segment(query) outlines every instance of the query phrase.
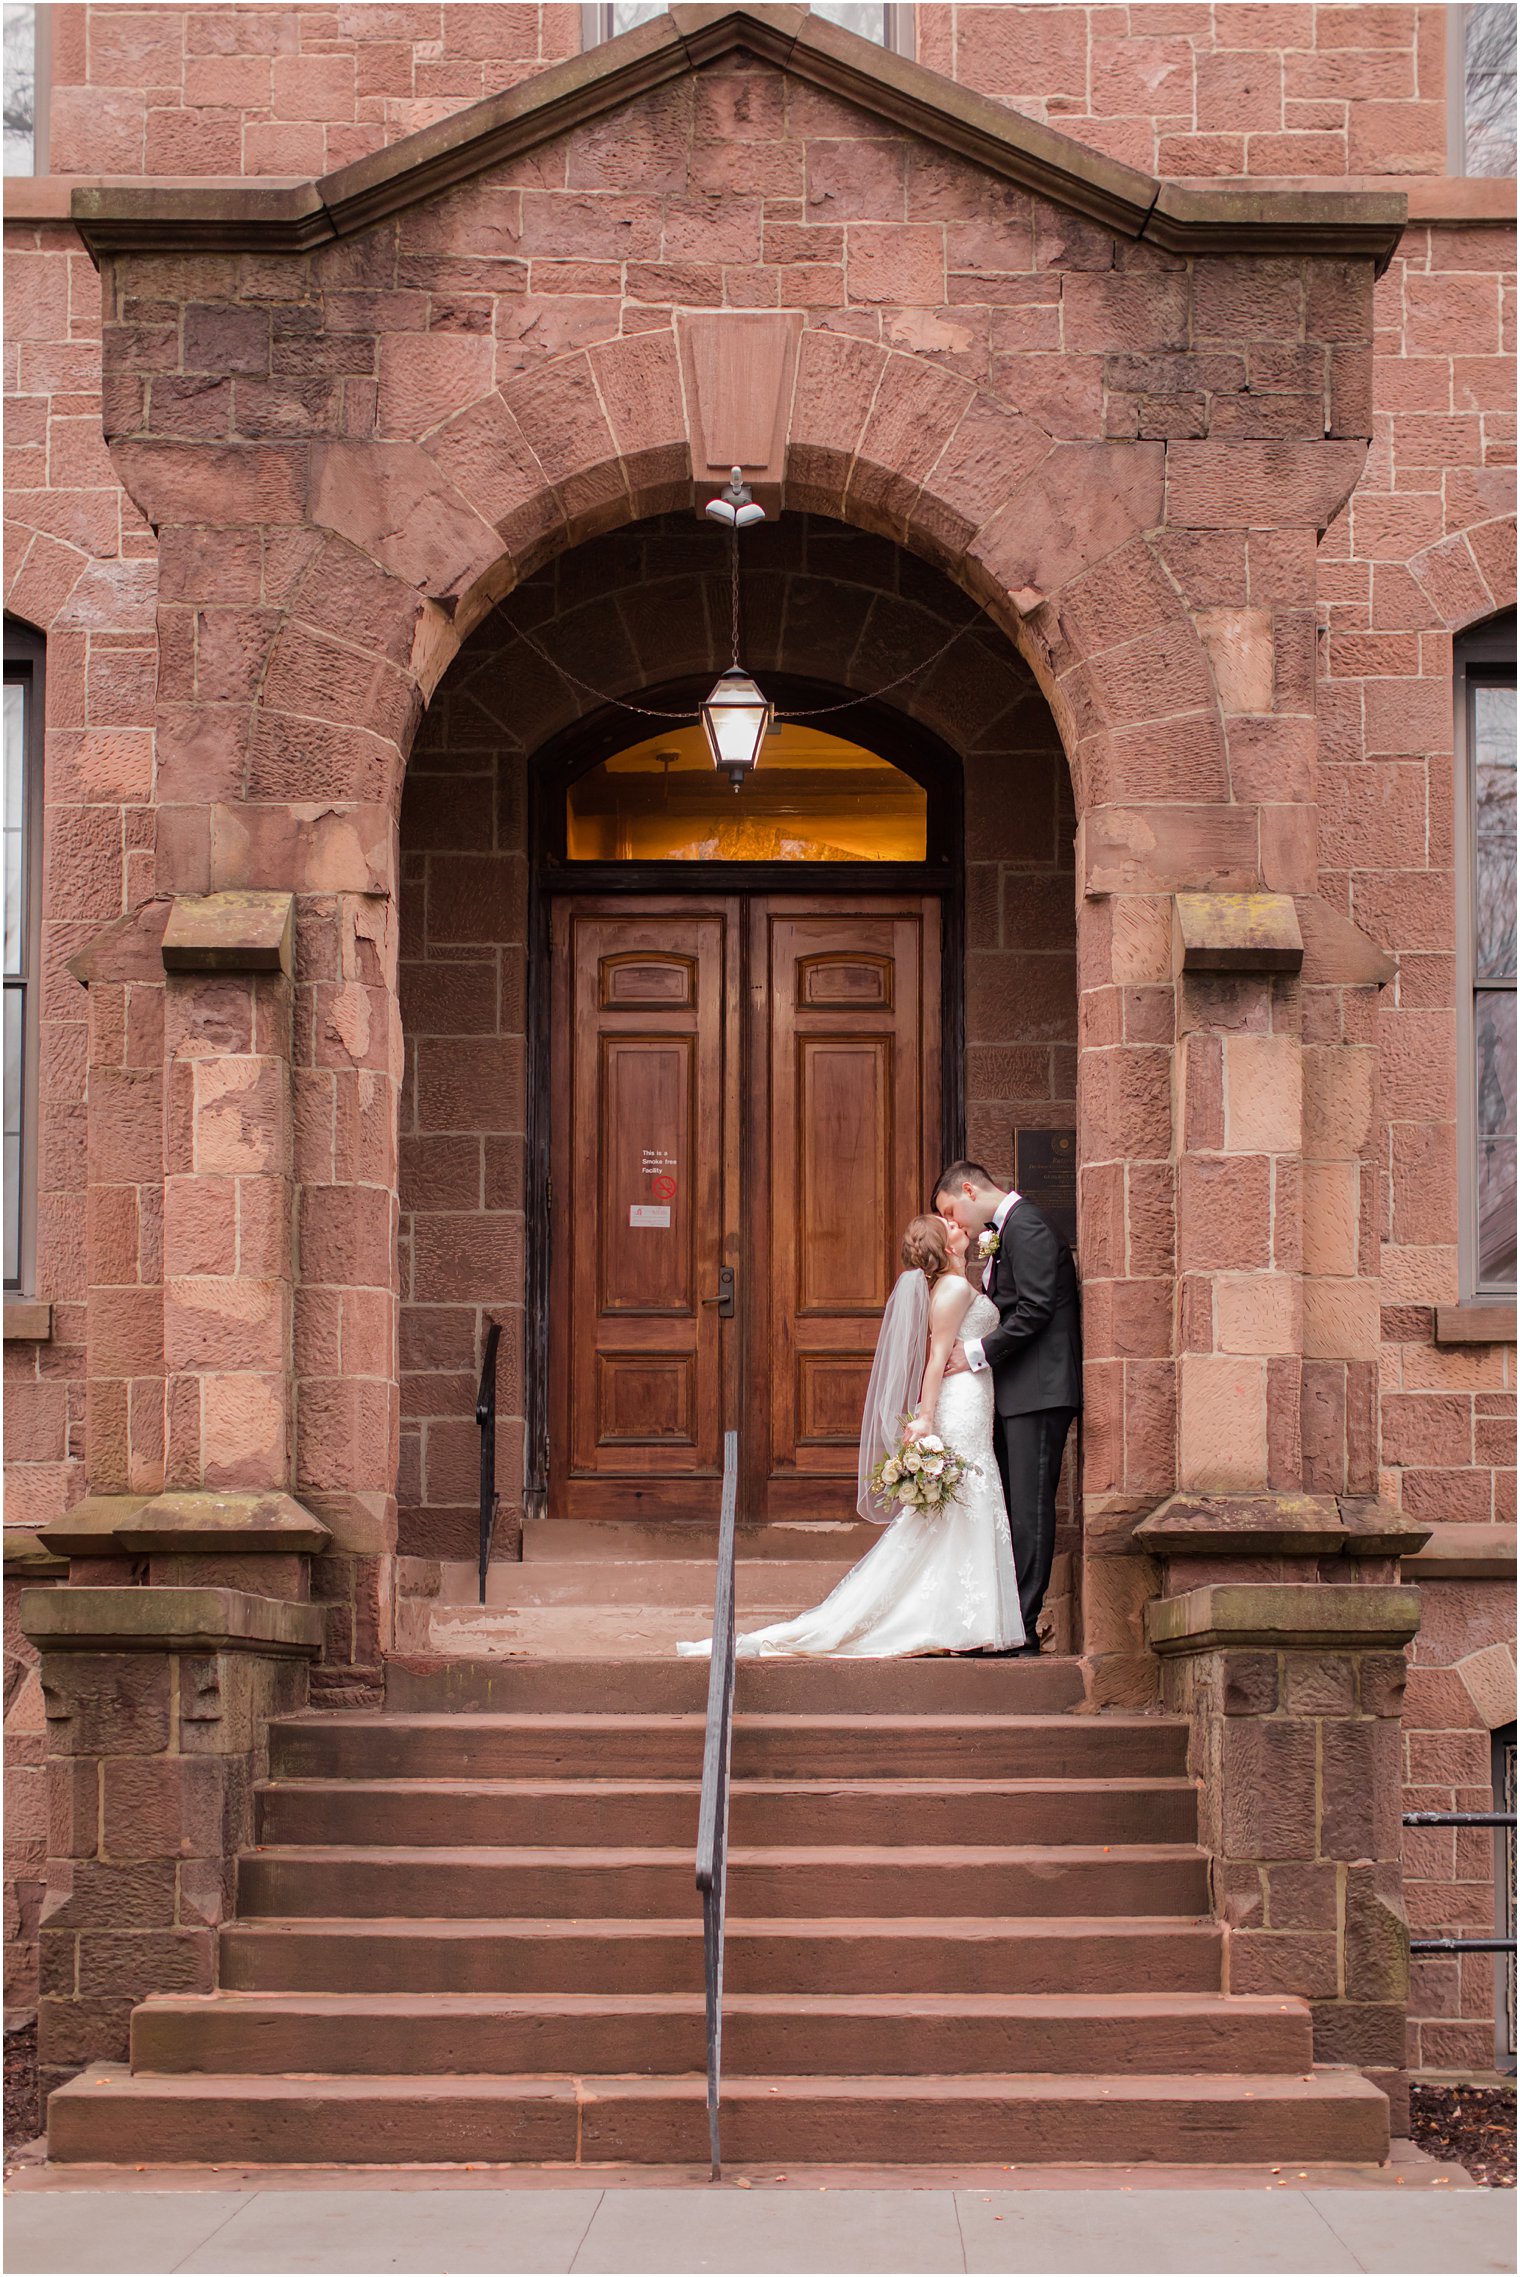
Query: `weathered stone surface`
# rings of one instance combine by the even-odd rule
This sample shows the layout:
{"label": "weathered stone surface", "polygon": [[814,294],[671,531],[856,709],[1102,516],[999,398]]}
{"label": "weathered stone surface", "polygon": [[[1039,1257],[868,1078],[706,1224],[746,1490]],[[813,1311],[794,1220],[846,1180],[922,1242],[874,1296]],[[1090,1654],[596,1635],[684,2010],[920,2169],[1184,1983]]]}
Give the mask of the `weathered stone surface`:
{"label": "weathered stone surface", "polygon": [[1176,968],[1185,971],[1242,971],[1297,972],[1303,963],[1304,947],[1294,903],[1289,896],[1263,893],[1214,893],[1180,892],[1173,897]]}
{"label": "weathered stone surface", "polygon": [[1157,1601],[1146,1609],[1147,1640],[1158,1653],[1191,1652],[1260,1644],[1327,1649],[1339,1645],[1373,1651],[1406,1641],[1418,1626],[1419,1596],[1416,1590],[1393,1587],[1306,1583],[1213,1584]]}
{"label": "weathered stone surface", "polygon": [[237,889],[199,896],[177,895],[162,936],[161,951],[166,971],[279,971],[289,976],[292,969],[294,929],[294,898],[291,894]]}
{"label": "weathered stone surface", "polygon": [[310,1654],[321,1648],[321,1620],[315,1608],[228,1589],[143,1588],[123,1589],[72,1587],[65,1591],[27,1591],[22,1600],[21,1619],[28,1635],[48,1654],[82,1653],[246,1651],[261,1654]]}

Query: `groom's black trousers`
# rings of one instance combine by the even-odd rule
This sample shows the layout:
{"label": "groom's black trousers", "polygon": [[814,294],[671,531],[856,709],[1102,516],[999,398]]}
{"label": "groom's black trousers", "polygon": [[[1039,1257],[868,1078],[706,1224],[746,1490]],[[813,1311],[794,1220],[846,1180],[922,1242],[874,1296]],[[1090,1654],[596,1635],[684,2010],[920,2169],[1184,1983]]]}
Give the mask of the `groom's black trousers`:
{"label": "groom's black trousers", "polygon": [[1056,1407],[1008,1416],[996,1415],[994,1421],[995,1450],[1008,1514],[1022,1615],[1028,1643],[1036,1642],[1036,1620],[1049,1587],[1055,1542],[1057,1490],[1065,1441],[1076,1410]]}

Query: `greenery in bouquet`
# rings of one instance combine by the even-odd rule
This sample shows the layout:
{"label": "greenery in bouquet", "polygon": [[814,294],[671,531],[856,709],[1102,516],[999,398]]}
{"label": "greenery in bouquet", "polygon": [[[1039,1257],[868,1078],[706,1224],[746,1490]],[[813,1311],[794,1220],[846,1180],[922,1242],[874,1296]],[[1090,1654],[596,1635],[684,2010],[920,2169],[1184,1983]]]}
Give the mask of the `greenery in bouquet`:
{"label": "greenery in bouquet", "polygon": [[910,1417],[904,1416],[897,1444],[878,1464],[870,1477],[874,1492],[883,1500],[894,1500],[902,1507],[933,1511],[958,1498],[964,1480],[975,1467],[953,1450],[936,1433],[909,1436]]}

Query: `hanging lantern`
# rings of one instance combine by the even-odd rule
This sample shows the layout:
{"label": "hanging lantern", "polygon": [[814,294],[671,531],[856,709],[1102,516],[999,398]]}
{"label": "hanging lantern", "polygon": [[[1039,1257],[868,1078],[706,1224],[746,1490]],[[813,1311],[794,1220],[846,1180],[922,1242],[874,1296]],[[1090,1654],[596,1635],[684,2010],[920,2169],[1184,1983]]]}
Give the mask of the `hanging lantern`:
{"label": "hanging lantern", "polygon": [[763,741],[771,723],[774,709],[748,674],[736,664],[722,675],[701,707],[700,715],[715,767],[727,776],[735,793],[758,762]]}

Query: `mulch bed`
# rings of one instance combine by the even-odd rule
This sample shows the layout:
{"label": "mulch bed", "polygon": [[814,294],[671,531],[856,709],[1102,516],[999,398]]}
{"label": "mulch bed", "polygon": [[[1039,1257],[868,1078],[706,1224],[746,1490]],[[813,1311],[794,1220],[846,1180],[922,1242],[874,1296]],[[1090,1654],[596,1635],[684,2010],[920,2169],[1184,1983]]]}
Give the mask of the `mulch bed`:
{"label": "mulch bed", "polygon": [[11,2155],[41,2134],[43,2124],[37,2062],[37,2028],[35,2020],[21,2026],[6,2029],[4,2036],[4,2145]]}
{"label": "mulch bed", "polygon": [[1416,2086],[1411,2089],[1411,2136],[1417,2146],[1438,2160],[1458,2162],[1476,2182],[1490,2187],[1516,2188],[1516,2092],[1514,2087]]}

